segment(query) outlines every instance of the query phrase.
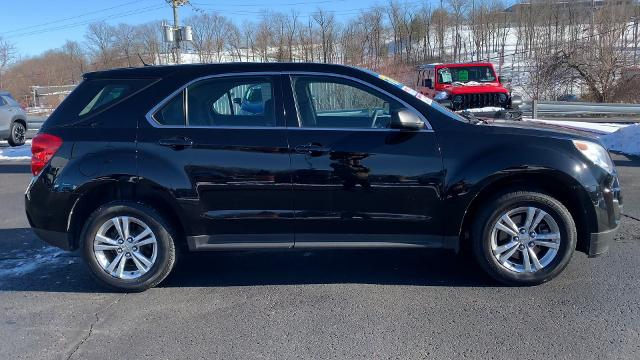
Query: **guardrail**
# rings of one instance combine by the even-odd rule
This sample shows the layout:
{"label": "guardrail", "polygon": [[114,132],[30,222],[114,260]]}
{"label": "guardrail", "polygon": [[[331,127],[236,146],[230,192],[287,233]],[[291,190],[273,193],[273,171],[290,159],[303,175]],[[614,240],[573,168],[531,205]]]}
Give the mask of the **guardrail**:
{"label": "guardrail", "polygon": [[640,122],[640,104],[591,103],[583,102],[568,102],[546,101],[532,101],[522,105],[521,108],[525,116],[530,116],[537,119],[573,121],[600,122],[629,123]]}

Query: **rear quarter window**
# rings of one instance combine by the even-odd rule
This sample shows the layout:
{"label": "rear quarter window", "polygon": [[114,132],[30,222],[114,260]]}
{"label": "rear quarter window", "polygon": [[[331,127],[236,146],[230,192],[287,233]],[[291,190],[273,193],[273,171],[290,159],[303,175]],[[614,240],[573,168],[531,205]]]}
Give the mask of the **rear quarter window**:
{"label": "rear quarter window", "polygon": [[47,121],[45,126],[49,127],[69,125],[89,118],[100,113],[130,97],[154,82],[156,80],[150,79],[89,79],[83,81],[60,105]]}

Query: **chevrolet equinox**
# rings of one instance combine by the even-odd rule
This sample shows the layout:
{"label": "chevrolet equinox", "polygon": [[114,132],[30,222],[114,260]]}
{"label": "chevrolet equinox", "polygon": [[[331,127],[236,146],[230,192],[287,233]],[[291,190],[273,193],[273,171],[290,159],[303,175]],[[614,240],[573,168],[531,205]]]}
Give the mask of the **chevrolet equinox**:
{"label": "chevrolet equinox", "polygon": [[366,70],[337,65],[297,63],[230,63],[117,69],[86,74],[83,81],[50,116],[32,142],[32,179],[25,194],[27,217],[35,233],[46,242],[67,250],[79,249],[93,275],[103,283],[121,291],[141,291],[159,284],[171,271],[180,252],[266,249],[421,248],[468,249],[486,272],[500,282],[511,285],[536,285],[554,278],[566,267],[575,249],[593,258],[606,252],[619,224],[622,202],[616,170],[609,155],[597,139],[581,133],[524,121],[483,121],[461,117],[398,82]]}

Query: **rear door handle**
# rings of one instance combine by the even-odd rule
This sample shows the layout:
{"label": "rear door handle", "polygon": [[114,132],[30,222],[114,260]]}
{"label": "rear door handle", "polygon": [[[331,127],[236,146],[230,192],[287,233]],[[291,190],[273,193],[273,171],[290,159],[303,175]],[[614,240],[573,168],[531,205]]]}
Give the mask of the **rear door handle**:
{"label": "rear door handle", "polygon": [[315,156],[319,156],[325,154],[331,153],[331,149],[316,143],[308,143],[310,144],[296,146],[294,149],[296,153],[305,154],[310,154]]}
{"label": "rear door handle", "polygon": [[189,147],[193,145],[193,141],[189,138],[185,137],[171,137],[173,138],[162,139],[158,141],[159,145],[164,146],[170,147],[176,149],[181,149],[187,147]]}

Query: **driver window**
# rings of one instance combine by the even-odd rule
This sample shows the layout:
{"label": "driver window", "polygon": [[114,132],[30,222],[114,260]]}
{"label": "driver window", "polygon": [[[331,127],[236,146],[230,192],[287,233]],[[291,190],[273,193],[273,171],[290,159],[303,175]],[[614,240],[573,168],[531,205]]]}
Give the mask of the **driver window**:
{"label": "driver window", "polygon": [[392,115],[404,107],[395,100],[370,88],[358,83],[344,79],[330,77],[312,76],[293,77],[294,90],[302,128],[303,127],[328,128],[377,128],[382,129],[389,128]]}

